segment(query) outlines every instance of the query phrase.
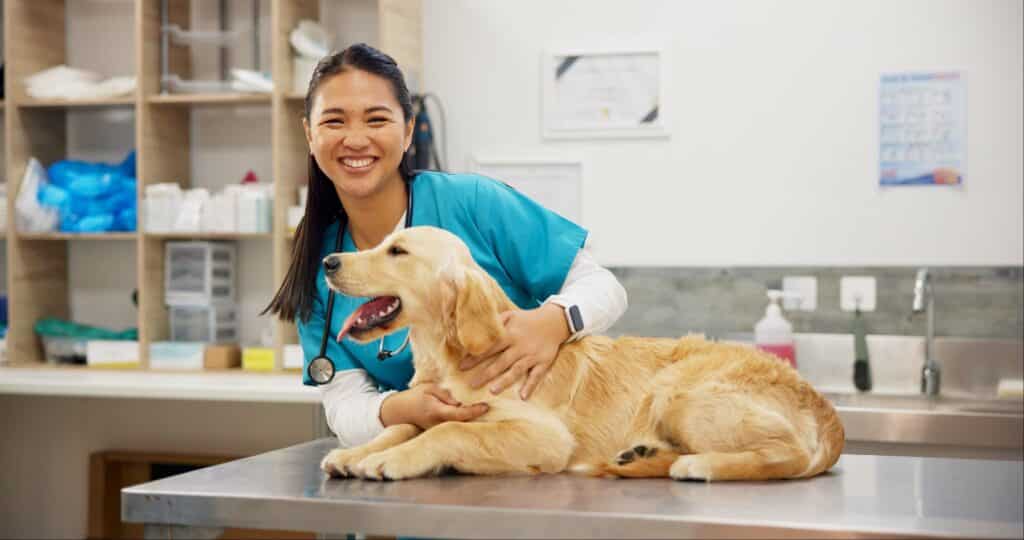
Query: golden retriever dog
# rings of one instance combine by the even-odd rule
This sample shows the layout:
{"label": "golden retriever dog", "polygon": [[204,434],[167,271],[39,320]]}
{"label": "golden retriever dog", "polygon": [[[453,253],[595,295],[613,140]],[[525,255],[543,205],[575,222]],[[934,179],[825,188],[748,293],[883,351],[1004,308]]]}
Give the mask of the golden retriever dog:
{"label": "golden retriever dog", "polygon": [[433,227],[412,227],[392,234],[373,250],[330,255],[341,259],[340,268],[327,278],[330,287],[347,295],[374,298],[350,316],[339,334],[366,343],[408,326],[415,370],[410,386],[432,381],[447,389],[461,403],[487,402],[490,410],[472,422],[444,422],[425,431],[414,425],[392,425],[364,446],[330,451],[320,465],[331,476],[397,480],[433,475],[450,469],[469,474],[527,474],[568,472],[604,477],[665,477],[709,481],[805,478],[827,471],[837,460],[844,445],[844,430],[833,407],[789,366],[772,356],[744,346],[710,342],[696,336],[673,339],[592,336],[562,345],[550,372],[526,402],[511,387],[498,395],[469,386],[470,377],[487,362],[463,372],[457,366],[466,355],[480,355],[504,334],[499,312],[516,308],[496,282],[474,262],[466,245],[451,233]]}

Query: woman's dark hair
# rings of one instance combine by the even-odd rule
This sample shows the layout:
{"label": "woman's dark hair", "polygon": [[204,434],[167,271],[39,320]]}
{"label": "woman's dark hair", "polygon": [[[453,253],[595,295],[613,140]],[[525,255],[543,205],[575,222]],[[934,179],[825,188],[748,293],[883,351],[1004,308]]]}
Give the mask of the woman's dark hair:
{"label": "woman's dark hair", "polygon": [[[316,279],[321,261],[320,255],[326,228],[344,211],[332,182],[321,169],[311,153],[308,158],[308,189],[304,216],[297,228],[292,251],[292,259],[283,282],[270,303],[260,314],[271,313],[286,321],[292,321],[298,318],[305,321],[310,317],[316,292]],[[402,109],[405,124],[414,118],[414,111],[411,96],[401,71],[392,57],[364,43],[359,43],[325,57],[319,61],[313,72],[305,98],[304,118],[309,122],[312,105],[319,87],[329,77],[351,70],[360,70],[382,77],[390,83],[395,97]],[[414,176],[408,151],[399,164],[399,174],[407,182]]]}

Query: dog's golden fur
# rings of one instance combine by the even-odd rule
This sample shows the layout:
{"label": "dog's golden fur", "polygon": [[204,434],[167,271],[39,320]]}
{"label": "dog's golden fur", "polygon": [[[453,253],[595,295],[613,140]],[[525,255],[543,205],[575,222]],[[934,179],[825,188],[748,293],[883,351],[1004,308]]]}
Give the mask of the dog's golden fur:
{"label": "dog's golden fur", "polygon": [[473,390],[468,383],[475,370],[461,372],[457,365],[465,355],[481,355],[503,334],[499,313],[515,307],[497,283],[474,263],[464,243],[445,230],[417,226],[392,234],[374,249],[341,255],[341,269],[327,280],[334,289],[353,296],[398,296],[404,307],[390,325],[352,334],[356,340],[369,341],[408,325],[416,370],[410,386],[433,381],[448,389],[461,403],[487,402],[490,410],[473,422],[445,422],[426,431],[409,424],[391,426],[367,445],[331,451],[321,465],[332,476],[399,479],[435,474],[448,468],[471,474],[522,474],[570,472],[589,475],[714,480],[749,480],[809,477],[827,470],[837,461],[844,444],[844,430],[833,407],[790,367],[768,355],[744,346],[708,342],[698,335],[675,339],[588,337],[562,346],[550,372],[527,402],[520,399],[511,387],[495,397],[487,388]]}

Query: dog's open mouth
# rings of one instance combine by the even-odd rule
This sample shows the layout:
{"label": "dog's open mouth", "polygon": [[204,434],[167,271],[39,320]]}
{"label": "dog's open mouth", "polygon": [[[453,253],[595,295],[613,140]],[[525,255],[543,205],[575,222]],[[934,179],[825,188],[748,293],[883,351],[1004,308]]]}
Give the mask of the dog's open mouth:
{"label": "dog's open mouth", "polygon": [[393,296],[382,296],[373,298],[356,309],[345,321],[336,338],[339,342],[348,334],[358,335],[374,328],[385,326],[397,317],[402,307],[400,298]]}

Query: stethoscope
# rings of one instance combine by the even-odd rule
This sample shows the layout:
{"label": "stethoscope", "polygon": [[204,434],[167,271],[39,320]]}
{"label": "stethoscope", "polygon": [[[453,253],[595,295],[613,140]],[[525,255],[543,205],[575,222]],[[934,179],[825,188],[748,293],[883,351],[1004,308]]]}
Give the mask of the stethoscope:
{"label": "stethoscope", "polygon": [[[327,312],[319,353],[307,366],[307,375],[317,385],[327,384],[332,380],[335,374],[335,367],[333,362],[326,354],[327,341],[329,337],[335,297],[335,291],[328,287],[328,299],[326,308]],[[389,350],[385,348],[384,337],[380,338],[377,356],[378,361],[384,361],[400,353],[408,346],[410,337],[407,331],[405,338],[399,348],[395,350]],[[347,218],[343,212],[339,217],[340,221],[336,238],[334,252],[342,251],[344,232],[347,225]],[[404,228],[409,228],[412,224],[413,203],[412,186],[407,183],[407,208],[404,223]]]}

